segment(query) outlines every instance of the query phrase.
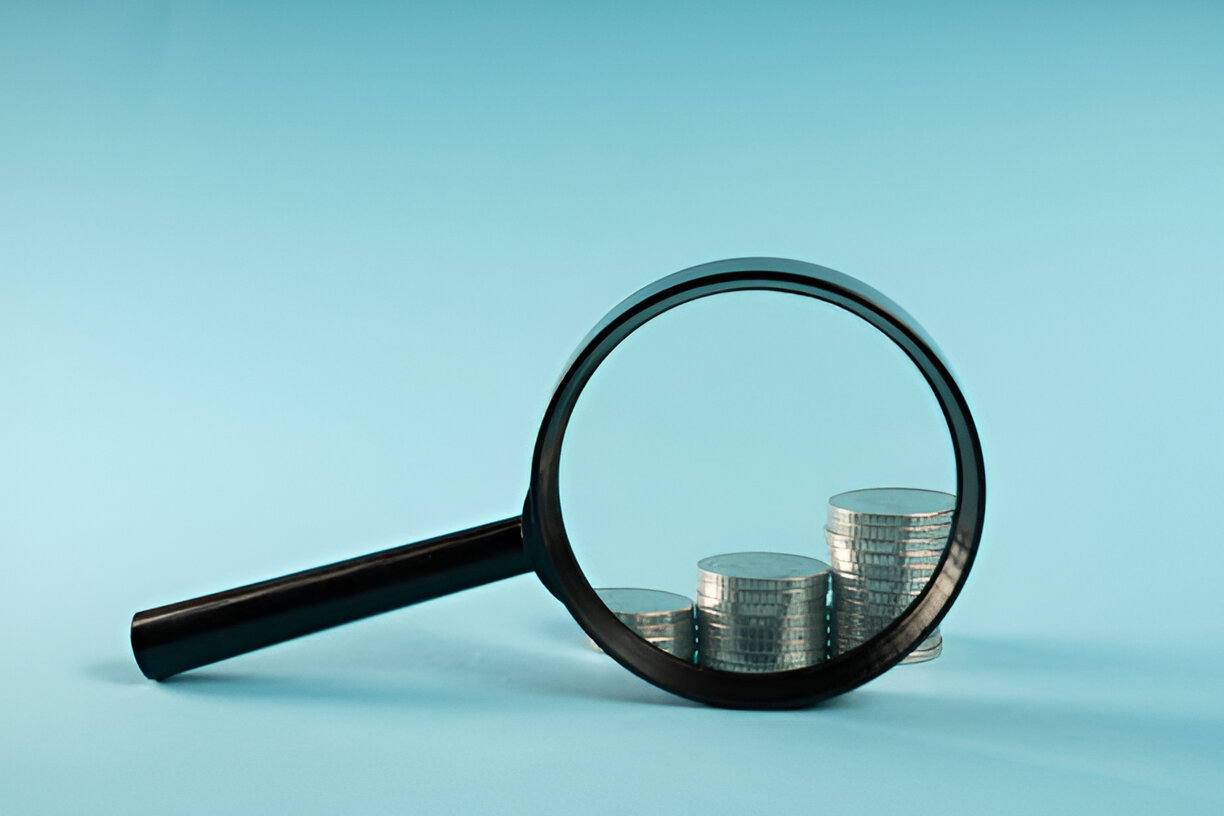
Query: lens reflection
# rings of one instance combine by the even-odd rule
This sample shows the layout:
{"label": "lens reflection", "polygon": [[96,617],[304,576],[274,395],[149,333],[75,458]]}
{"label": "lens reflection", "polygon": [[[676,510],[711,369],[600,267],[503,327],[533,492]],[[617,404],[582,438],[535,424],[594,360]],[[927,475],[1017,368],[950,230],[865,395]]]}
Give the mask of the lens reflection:
{"label": "lens reflection", "polygon": [[[852,650],[888,625],[926,585],[946,543],[954,497],[955,461],[943,416],[927,384],[905,354],[878,331],[847,311],[812,298],[773,292],[733,292],[696,300],[661,315],[632,334],[601,364],[579,399],[564,438],[559,475],[564,522],[575,554],[591,585],[627,588],[599,591],[601,599],[633,632],[682,659],[719,671],[772,672],[807,667]],[[627,589],[638,587],[683,597],[667,603],[690,610],[696,650],[690,655],[676,631],[647,628]],[[941,642],[936,634],[916,650],[914,658],[934,657]]]}

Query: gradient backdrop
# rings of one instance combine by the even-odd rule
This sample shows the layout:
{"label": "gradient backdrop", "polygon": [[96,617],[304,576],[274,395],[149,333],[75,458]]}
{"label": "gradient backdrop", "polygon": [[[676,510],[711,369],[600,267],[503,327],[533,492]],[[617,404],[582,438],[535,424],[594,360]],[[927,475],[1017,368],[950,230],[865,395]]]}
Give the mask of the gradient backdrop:
{"label": "gradient backdrop", "polygon": [[[1224,744],[1220,417],[1224,231],[1224,7],[1215,3],[551,3],[1,3],[0,13],[0,809],[7,813],[656,813],[679,812],[1220,813]],[[524,496],[531,444],[555,376],[586,329],[621,298],[655,278],[701,262],[744,255],[795,256],[863,278],[915,314],[950,357],[980,423],[989,471],[988,524],[978,565],[945,626],[947,652],[815,710],[787,713],[718,712],[669,697],[590,651],[562,608],[529,575],[252,655],[159,686],[143,680],[131,660],[125,630],[133,611],[512,514]]]}

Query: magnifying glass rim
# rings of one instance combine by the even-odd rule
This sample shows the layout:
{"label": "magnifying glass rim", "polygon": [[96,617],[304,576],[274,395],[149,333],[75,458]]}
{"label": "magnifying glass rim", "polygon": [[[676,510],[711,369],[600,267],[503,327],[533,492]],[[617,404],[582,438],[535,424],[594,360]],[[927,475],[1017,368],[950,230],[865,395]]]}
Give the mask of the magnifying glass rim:
{"label": "magnifying glass rim", "polygon": [[[523,513],[523,545],[543,583],[561,600],[590,637],[611,657],[645,680],[678,695],[712,705],[743,708],[789,708],[809,705],[856,688],[897,664],[934,630],[964,585],[980,541],[985,509],[985,475],[980,440],[966,401],[940,351],[916,320],[885,296],[859,280],[819,265],[781,258],[739,258],[695,266],[654,282],[622,301],[595,326],[568,361],[544,415],[533,456],[530,487]],[[775,291],[811,297],[838,306],[865,320],[899,346],[917,367],[937,398],[951,434],[956,464],[956,502],[948,545],[923,591],[891,625],[857,648],[810,667],[772,673],[740,673],[708,668],[683,661],[639,638],[602,603],[580,568],[564,528],[559,487],[559,465],[565,431],[582,392],[596,369],[626,337],[654,318],[689,301],[730,291]]]}

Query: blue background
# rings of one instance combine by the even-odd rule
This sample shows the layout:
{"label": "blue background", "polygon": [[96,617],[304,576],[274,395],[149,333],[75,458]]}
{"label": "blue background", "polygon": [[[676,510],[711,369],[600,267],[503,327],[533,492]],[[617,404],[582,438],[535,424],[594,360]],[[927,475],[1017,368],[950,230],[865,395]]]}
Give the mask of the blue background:
{"label": "blue background", "polygon": [[[674,807],[713,813],[789,809],[1219,813],[1224,731],[1224,650],[1219,632],[1220,354],[1224,256],[1224,9],[1213,3],[944,4],[475,4],[3,4],[0,25],[0,806],[12,813],[277,811],[617,813]],[[980,561],[946,625],[947,652],[934,664],[900,668],[825,707],[794,713],[722,712],[675,700],[586,649],[568,615],[529,575],[316,636],[158,685],[143,680],[131,660],[125,632],[132,611],[512,514],[525,494],[530,447],[553,381],[576,342],[609,307],[648,281],[698,262],[745,255],[792,256],[866,279],[917,316],[951,358],[982,428],[991,493]]]}

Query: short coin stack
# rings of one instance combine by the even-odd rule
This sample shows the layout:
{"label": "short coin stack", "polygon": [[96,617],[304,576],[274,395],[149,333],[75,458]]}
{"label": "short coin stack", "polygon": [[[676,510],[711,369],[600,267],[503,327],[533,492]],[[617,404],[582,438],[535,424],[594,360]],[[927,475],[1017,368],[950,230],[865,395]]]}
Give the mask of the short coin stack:
{"label": "short coin stack", "polygon": [[693,601],[681,595],[658,590],[633,588],[609,588],[595,590],[600,599],[628,628],[653,645],[688,662],[693,662],[695,651],[695,622]]}
{"label": "short coin stack", "polygon": [[917,648],[901,661],[902,664],[924,662],[932,660],[942,654],[943,642],[941,631],[937,627]]}
{"label": "short coin stack", "polygon": [[[832,645],[834,654],[844,653],[868,640],[896,619],[925,587],[943,553],[948,537],[957,497],[943,492],[906,488],[877,488],[840,493],[829,500],[826,536],[833,570]],[[942,653],[942,637],[937,629],[902,662],[913,663],[932,659]]]}
{"label": "short coin stack", "polygon": [[711,668],[741,672],[770,672],[797,669],[826,660],[828,639],[827,607],[830,567],[824,562],[801,555],[764,552],[747,552],[711,556],[698,562],[697,615],[698,664]]}

